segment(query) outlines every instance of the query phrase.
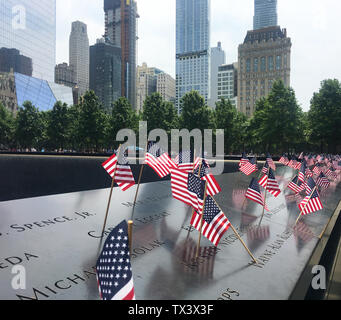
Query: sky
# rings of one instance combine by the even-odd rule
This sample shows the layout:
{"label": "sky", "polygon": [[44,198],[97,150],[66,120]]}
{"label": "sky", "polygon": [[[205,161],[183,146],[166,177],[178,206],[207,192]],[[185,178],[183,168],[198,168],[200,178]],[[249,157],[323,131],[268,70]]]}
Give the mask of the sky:
{"label": "sky", "polygon": [[[297,99],[304,111],[308,111],[313,93],[318,92],[322,80],[331,78],[341,80],[341,42],[338,33],[341,29],[341,0],[278,0],[278,24],[285,29],[292,42],[291,63],[291,87],[295,90]],[[140,16],[138,20],[138,54],[137,61],[140,66],[144,61],[150,66],[159,68],[175,77],[175,24],[176,0],[137,0],[138,12]],[[236,62],[238,57],[238,45],[243,42],[247,32],[253,28],[254,0],[211,0],[211,46],[215,47],[220,40],[227,56],[227,63]],[[104,21],[103,0],[57,0],[57,63],[68,62],[69,48],[69,37],[72,21],[78,20],[87,24],[90,45],[94,44],[104,33]]]}

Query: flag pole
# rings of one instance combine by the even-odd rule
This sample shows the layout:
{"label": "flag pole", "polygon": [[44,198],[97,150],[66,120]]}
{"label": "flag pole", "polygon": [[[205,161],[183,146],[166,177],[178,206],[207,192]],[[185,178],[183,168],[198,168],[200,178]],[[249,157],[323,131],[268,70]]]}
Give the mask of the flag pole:
{"label": "flag pole", "polygon": [[128,222],[128,233],[129,245],[130,255],[132,251],[132,232],[133,222],[134,221],[130,220]]}
{"label": "flag pole", "polygon": [[315,186],[307,202],[304,206],[302,210],[293,227],[294,228],[297,224],[303,213],[310,200],[312,196],[316,190],[317,186]]}
{"label": "flag pole", "polygon": [[[118,157],[114,173],[112,179],[111,188],[109,197],[107,206],[105,218],[102,230],[102,237],[103,237],[107,220],[109,210],[111,201],[112,195],[115,179],[116,172],[118,163]],[[121,147],[121,143],[120,145],[117,152],[117,158],[118,156],[119,158],[119,154]]]}
{"label": "flag pole", "polygon": [[203,205],[201,219],[200,229],[198,241],[196,254],[196,258],[200,257],[199,256],[199,253],[201,238],[203,222],[204,211],[205,209],[205,204],[207,196],[207,181],[205,181],[205,187],[204,194]]}
{"label": "flag pole", "polygon": [[266,205],[267,191],[268,182],[269,178],[270,166],[269,166],[267,174],[267,178],[268,177],[265,189],[265,195],[264,200],[263,211],[261,219],[259,225],[260,226],[264,216],[265,208]]}
{"label": "flag pole", "polygon": [[[234,227],[230,221],[230,225],[233,231],[240,241],[252,259],[257,265],[258,263],[256,259],[252,254],[250,250],[248,248],[245,243],[242,239],[237,231]],[[220,207],[214,198],[212,196],[212,198],[219,209],[222,211]]]}

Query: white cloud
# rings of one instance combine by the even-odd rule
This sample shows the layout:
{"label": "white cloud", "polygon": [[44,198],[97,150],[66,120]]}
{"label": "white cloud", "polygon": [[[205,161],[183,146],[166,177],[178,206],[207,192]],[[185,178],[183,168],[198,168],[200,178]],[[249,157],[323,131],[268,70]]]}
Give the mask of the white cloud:
{"label": "white cloud", "polygon": [[[341,54],[341,43],[338,39],[338,33],[341,28],[340,10],[341,4],[340,0],[278,0],[278,13],[280,26],[287,29],[288,35],[292,39],[291,84],[295,90],[297,99],[306,112],[309,108],[309,103],[314,91],[318,90],[323,79],[330,78],[341,78],[341,69],[339,61]],[[138,21],[138,63],[146,62],[148,65],[157,67],[175,76],[175,0],[137,0],[138,10],[140,17]],[[238,45],[243,42],[247,30],[252,29],[253,21],[253,0],[211,0],[211,45],[215,46],[219,40],[227,54],[227,62],[231,63],[237,60],[238,52]],[[68,61],[68,42],[72,21],[79,20],[87,23],[90,42],[92,44],[104,33],[104,23],[103,0],[57,0],[57,62]]]}

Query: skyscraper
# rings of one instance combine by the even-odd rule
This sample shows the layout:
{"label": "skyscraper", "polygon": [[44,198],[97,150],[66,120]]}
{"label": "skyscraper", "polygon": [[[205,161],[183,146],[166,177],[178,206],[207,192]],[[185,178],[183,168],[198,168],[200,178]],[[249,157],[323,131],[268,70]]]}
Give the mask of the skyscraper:
{"label": "skyscraper", "polygon": [[56,0],[32,0],[28,1],[10,0],[0,0],[0,47],[11,49],[13,48],[19,50],[21,55],[25,56],[32,59],[33,76],[42,79],[50,81],[54,81],[54,72],[56,56]]}
{"label": "skyscraper", "polygon": [[176,105],[180,113],[181,111],[180,100],[188,92],[192,90],[198,91],[204,98],[207,104],[210,97],[210,0],[177,0],[176,3]]}
{"label": "skyscraper", "polygon": [[15,49],[0,48],[0,72],[9,72],[12,70],[15,72],[23,74],[30,76],[32,76],[32,59],[28,57],[24,56],[20,54],[19,50]]}
{"label": "skyscraper", "polygon": [[108,112],[110,112],[113,102],[121,97],[121,51],[120,47],[116,46],[111,43],[107,42],[103,39],[99,39],[96,44],[90,47],[90,89],[94,91],[102,103],[104,108]]}
{"label": "skyscraper", "polygon": [[217,102],[218,98],[218,67],[226,63],[226,57],[225,53],[222,49],[221,44],[219,41],[217,47],[215,47],[211,48],[211,97],[209,102],[209,106],[213,108],[215,108],[215,102]]}
{"label": "skyscraper", "polygon": [[137,18],[139,17],[137,11],[137,3],[133,0],[104,0],[105,22],[105,40],[121,48],[122,69],[121,80],[122,89],[121,87],[122,96],[125,96],[130,102],[133,108],[136,109],[136,62],[137,40]]}
{"label": "skyscraper", "polygon": [[254,3],[254,25],[253,29],[255,30],[273,26],[277,26],[277,0],[255,0]]}
{"label": "skyscraper", "polygon": [[69,63],[70,67],[74,69],[74,83],[78,86],[79,90],[79,95],[83,95],[89,88],[89,41],[87,33],[87,25],[79,21],[72,22],[72,28],[69,40]]}
{"label": "skyscraper", "polygon": [[272,88],[273,82],[280,78],[284,82],[285,86],[290,86],[290,65],[291,47],[292,45],[291,40],[287,35],[286,29],[282,29],[278,26],[248,31],[243,44],[239,45],[238,52],[238,109],[249,117],[254,113],[257,100],[268,95]]}

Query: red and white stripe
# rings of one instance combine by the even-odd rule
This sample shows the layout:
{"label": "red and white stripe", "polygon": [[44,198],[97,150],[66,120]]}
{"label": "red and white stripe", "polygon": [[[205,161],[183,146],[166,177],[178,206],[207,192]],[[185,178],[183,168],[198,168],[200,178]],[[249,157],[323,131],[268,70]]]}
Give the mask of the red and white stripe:
{"label": "red and white stripe", "polygon": [[[203,218],[202,233],[203,235],[217,247],[221,239],[224,234],[229,228],[231,225],[230,221],[226,218],[225,214],[221,211],[212,221],[209,225]],[[200,232],[201,223],[201,219],[202,215],[201,215],[196,212],[195,212],[192,217],[191,221],[191,225]]]}
{"label": "red and white stripe", "polygon": [[276,197],[281,193],[278,183],[276,180],[268,178],[268,177],[269,176],[265,175],[259,180],[259,184],[270,193]]}
{"label": "red and white stripe", "polygon": [[288,186],[288,188],[295,192],[295,193],[299,193],[305,190],[305,184],[301,184],[300,186],[295,183],[291,181]]}
{"label": "red and white stripe", "polygon": [[215,195],[221,192],[222,190],[220,186],[213,175],[211,174],[209,174],[205,176],[201,179],[207,181],[207,194],[213,197]]}
{"label": "red and white stripe", "polygon": [[135,300],[135,294],[134,289],[133,278],[114,296],[113,296],[111,300]]}
{"label": "red and white stripe", "polygon": [[122,190],[123,191],[125,191],[135,185],[135,181],[131,169],[129,165],[122,165],[118,164],[115,176],[115,181]]}
{"label": "red and white stripe", "polygon": [[300,210],[302,213],[302,215],[306,215],[323,209],[323,206],[321,201],[319,197],[312,198],[309,200],[310,197],[308,196],[304,198],[302,202],[298,205]]}
{"label": "red and white stripe", "polygon": [[253,172],[257,171],[257,166],[256,164],[252,164],[248,161],[245,165],[240,168],[239,170],[248,176],[252,174]]}
{"label": "red and white stripe", "polygon": [[171,188],[173,197],[178,200],[190,206],[191,206],[190,195],[189,196],[188,185],[188,173],[185,172],[178,169],[172,169],[171,172]]}
{"label": "red and white stripe", "polygon": [[115,172],[118,159],[117,158],[116,154],[114,154],[107,160],[102,164],[102,167],[106,170],[108,174],[112,177],[114,176],[114,172]]}
{"label": "red and white stripe", "polygon": [[[262,195],[254,190],[250,188],[246,191],[245,197],[261,205],[262,206],[264,206],[264,199]],[[265,210],[268,211],[269,211],[266,205],[265,206]]]}
{"label": "red and white stripe", "polygon": [[155,158],[152,154],[148,153],[146,153],[146,155],[145,162],[158,174],[160,178],[163,178],[170,174],[171,170],[172,169],[176,169],[177,167],[176,165],[171,159],[167,153],[162,154],[160,157]]}

